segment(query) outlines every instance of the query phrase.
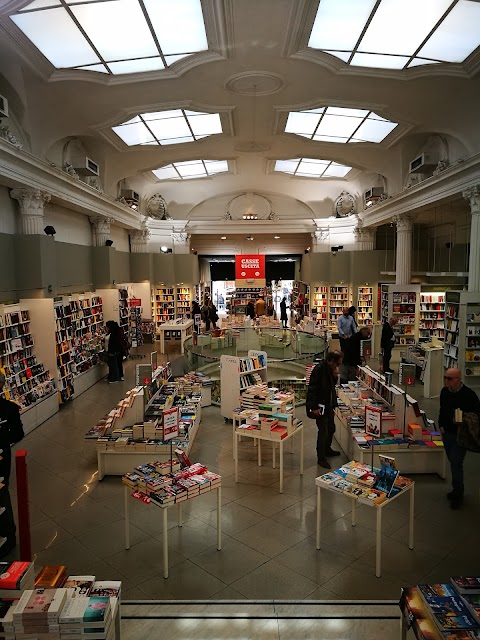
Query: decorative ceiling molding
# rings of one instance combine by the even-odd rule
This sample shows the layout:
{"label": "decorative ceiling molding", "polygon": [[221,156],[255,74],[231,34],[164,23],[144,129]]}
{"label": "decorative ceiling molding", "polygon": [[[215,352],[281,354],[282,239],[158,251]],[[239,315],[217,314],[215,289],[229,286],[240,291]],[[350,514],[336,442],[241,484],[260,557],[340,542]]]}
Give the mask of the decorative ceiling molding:
{"label": "decorative ceiling molding", "polygon": [[86,215],[96,214],[112,218],[117,224],[131,228],[141,228],[140,215],[129,208],[118,203],[114,199],[79,180],[76,180],[62,169],[40,159],[28,152],[21,150],[0,138],[0,183],[12,188],[30,188],[48,192],[51,196],[52,201],[61,204]]}
{"label": "decorative ceiling molding", "polygon": [[257,71],[256,70],[239,73],[229,77],[225,82],[225,88],[230,91],[239,95],[245,95],[254,97],[268,95],[281,91],[285,86],[285,79],[279,74],[267,71]]}
{"label": "decorative ceiling molding", "polygon": [[266,220],[251,221],[235,220],[229,221],[227,226],[224,222],[223,226],[219,227],[219,221],[203,221],[189,220],[187,226],[189,233],[194,233],[198,235],[224,233],[229,236],[236,234],[271,234],[278,233],[279,235],[286,234],[310,233],[316,229],[315,225],[312,219],[297,220],[281,220],[277,219],[272,221]]}

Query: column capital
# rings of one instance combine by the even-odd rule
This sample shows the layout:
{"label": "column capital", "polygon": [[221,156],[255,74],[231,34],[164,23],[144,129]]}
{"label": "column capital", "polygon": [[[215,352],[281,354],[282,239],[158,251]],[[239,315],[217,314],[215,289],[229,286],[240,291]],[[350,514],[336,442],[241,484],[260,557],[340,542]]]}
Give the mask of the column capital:
{"label": "column capital", "polygon": [[462,194],[464,198],[469,202],[470,206],[470,213],[476,215],[480,214],[480,185],[475,185],[475,186],[465,190]]}
{"label": "column capital", "polygon": [[19,203],[19,209],[21,216],[21,230],[24,235],[39,235],[43,233],[44,215],[44,207],[45,203],[49,202],[51,198],[51,194],[38,189],[19,188],[10,190],[10,197]]}
{"label": "column capital", "polygon": [[396,225],[398,232],[411,232],[413,228],[414,215],[410,214],[406,213],[406,214],[397,215],[393,217],[393,221]]}
{"label": "column capital", "polygon": [[130,234],[131,253],[147,253],[147,245],[151,235],[150,230],[146,228],[143,228],[139,230],[133,230]]}
{"label": "column capital", "polygon": [[109,239],[111,227],[111,225],[114,221],[114,218],[107,217],[100,215],[90,216],[89,219],[93,229],[94,235],[94,246],[105,246],[105,241]]}

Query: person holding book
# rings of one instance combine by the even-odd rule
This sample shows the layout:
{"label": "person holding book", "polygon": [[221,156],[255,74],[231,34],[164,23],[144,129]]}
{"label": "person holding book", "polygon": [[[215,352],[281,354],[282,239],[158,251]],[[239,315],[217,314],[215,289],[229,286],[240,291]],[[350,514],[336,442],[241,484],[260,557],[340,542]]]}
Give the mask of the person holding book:
{"label": "person holding book", "polygon": [[464,488],[463,464],[467,450],[457,445],[457,435],[458,425],[463,421],[463,413],[475,413],[480,416],[480,401],[475,391],[463,384],[460,371],[457,367],[446,370],[444,377],[445,385],[440,394],[439,428],[441,432],[446,454],[450,464],[452,480],[452,490],[447,495],[452,509],[458,509],[463,505]]}
{"label": "person holding book", "polygon": [[391,317],[388,321],[385,321],[382,327],[381,342],[381,351],[383,358],[383,373],[393,373],[393,371],[390,367],[390,362],[393,348],[395,344],[395,336],[393,328],[397,323],[397,319],[395,317]]}
{"label": "person holding book", "polygon": [[339,373],[339,368],[343,359],[343,354],[337,351],[327,352],[326,359],[317,364],[311,373],[309,384],[307,390],[306,406],[307,416],[316,421],[318,431],[317,438],[317,464],[330,470],[331,466],[326,458],[340,455],[340,452],[332,449],[333,436],[335,432],[334,410],[337,405],[336,384]]}
{"label": "person holding book", "polygon": [[[16,545],[16,529],[9,490],[10,475],[11,469],[11,446],[21,440],[24,436],[23,425],[21,420],[19,406],[15,403],[0,396],[0,449],[2,449],[0,463],[0,475],[3,479],[2,482],[3,486],[0,490],[0,507],[4,507],[5,511],[0,516],[0,536],[7,539],[0,548],[0,558],[5,557]],[[5,375],[0,372],[0,392],[2,392],[5,384]]]}

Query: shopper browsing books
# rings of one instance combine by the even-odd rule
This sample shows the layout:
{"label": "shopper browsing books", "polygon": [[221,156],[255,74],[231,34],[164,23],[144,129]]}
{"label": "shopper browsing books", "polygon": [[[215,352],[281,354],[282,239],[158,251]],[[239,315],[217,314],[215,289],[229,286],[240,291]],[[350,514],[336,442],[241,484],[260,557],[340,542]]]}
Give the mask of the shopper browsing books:
{"label": "shopper browsing books", "polygon": [[[7,538],[0,548],[0,558],[6,556],[16,545],[16,528],[14,520],[12,506],[9,491],[9,486],[11,466],[11,446],[21,440],[24,436],[22,422],[20,416],[19,406],[15,403],[0,397],[0,449],[2,449],[0,463],[0,475],[3,479],[2,482],[3,486],[0,490],[0,507],[4,507],[5,511],[0,516],[0,536]],[[0,373],[0,393],[5,385],[5,377],[3,373]]]}
{"label": "shopper browsing books", "polygon": [[440,394],[440,402],[439,425],[447,457],[450,463],[452,479],[452,491],[447,494],[452,509],[459,509],[463,503],[464,489],[463,464],[466,453],[466,449],[458,446],[457,441],[458,424],[462,422],[464,413],[475,413],[480,416],[480,402],[476,393],[462,382],[460,369],[454,368],[446,371],[444,377],[445,385]]}
{"label": "shopper browsing books", "polygon": [[336,384],[339,373],[339,367],[342,363],[343,353],[336,351],[327,353],[325,360],[316,365],[311,374],[307,391],[306,408],[308,417],[316,420],[318,432],[317,439],[317,461],[319,465],[328,469],[332,468],[327,459],[341,454],[337,451],[332,450],[332,442],[335,431],[334,416],[334,410],[337,405]]}
{"label": "shopper browsing books", "polygon": [[393,373],[393,371],[390,367],[390,362],[393,348],[395,344],[395,336],[393,328],[397,323],[397,319],[395,317],[391,317],[388,321],[384,322],[382,329],[381,342],[381,350],[383,357],[383,373]]}
{"label": "shopper browsing books", "polygon": [[247,304],[245,313],[246,317],[248,317],[252,320],[256,319],[255,318],[255,308],[254,303],[251,299]]}
{"label": "shopper browsing books", "polygon": [[255,304],[255,312],[257,316],[257,317],[266,315],[266,304],[264,299],[260,296],[257,300]]}
{"label": "shopper browsing books", "polygon": [[362,364],[361,347],[361,341],[370,339],[370,331],[367,327],[363,327],[349,339],[345,343],[343,362],[343,367],[344,371],[342,374],[342,378],[346,373],[346,378],[345,382],[356,379],[356,368]]}

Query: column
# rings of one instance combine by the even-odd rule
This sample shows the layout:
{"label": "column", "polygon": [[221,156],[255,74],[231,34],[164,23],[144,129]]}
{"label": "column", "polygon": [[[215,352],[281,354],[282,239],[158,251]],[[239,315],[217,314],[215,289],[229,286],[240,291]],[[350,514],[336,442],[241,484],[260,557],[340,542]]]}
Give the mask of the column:
{"label": "column", "polygon": [[172,238],[174,250],[174,253],[179,254],[190,254],[190,234],[183,231],[181,232],[177,232],[173,231],[172,234]]}
{"label": "column", "polygon": [[41,235],[44,231],[44,204],[50,201],[51,195],[41,190],[22,188],[10,190],[10,197],[18,201],[19,205],[21,225],[21,233],[24,235]]}
{"label": "column", "polygon": [[393,220],[396,224],[397,232],[396,267],[396,285],[402,285],[410,284],[411,280],[412,243],[413,220],[413,216],[409,214],[401,214],[403,215],[394,216]]}
{"label": "column", "polygon": [[469,270],[468,285],[468,291],[476,292],[480,292],[480,185],[477,185],[463,192],[463,197],[470,203],[470,211],[472,216],[470,238]]}
{"label": "column", "polygon": [[130,233],[130,239],[131,253],[148,253],[148,242],[150,238],[150,229],[141,229],[139,230],[135,230]]}
{"label": "column", "polygon": [[330,250],[329,240],[330,238],[330,233],[328,228],[318,228],[311,234],[312,240],[312,249],[314,253],[321,252],[326,252]]}
{"label": "column", "polygon": [[92,225],[94,236],[94,246],[105,246],[106,240],[110,239],[110,233],[111,225],[114,221],[114,219],[99,215],[89,217],[90,222]]}
{"label": "column", "polygon": [[359,225],[353,231],[356,243],[355,250],[364,251],[374,250],[375,244],[376,228],[366,228]]}

